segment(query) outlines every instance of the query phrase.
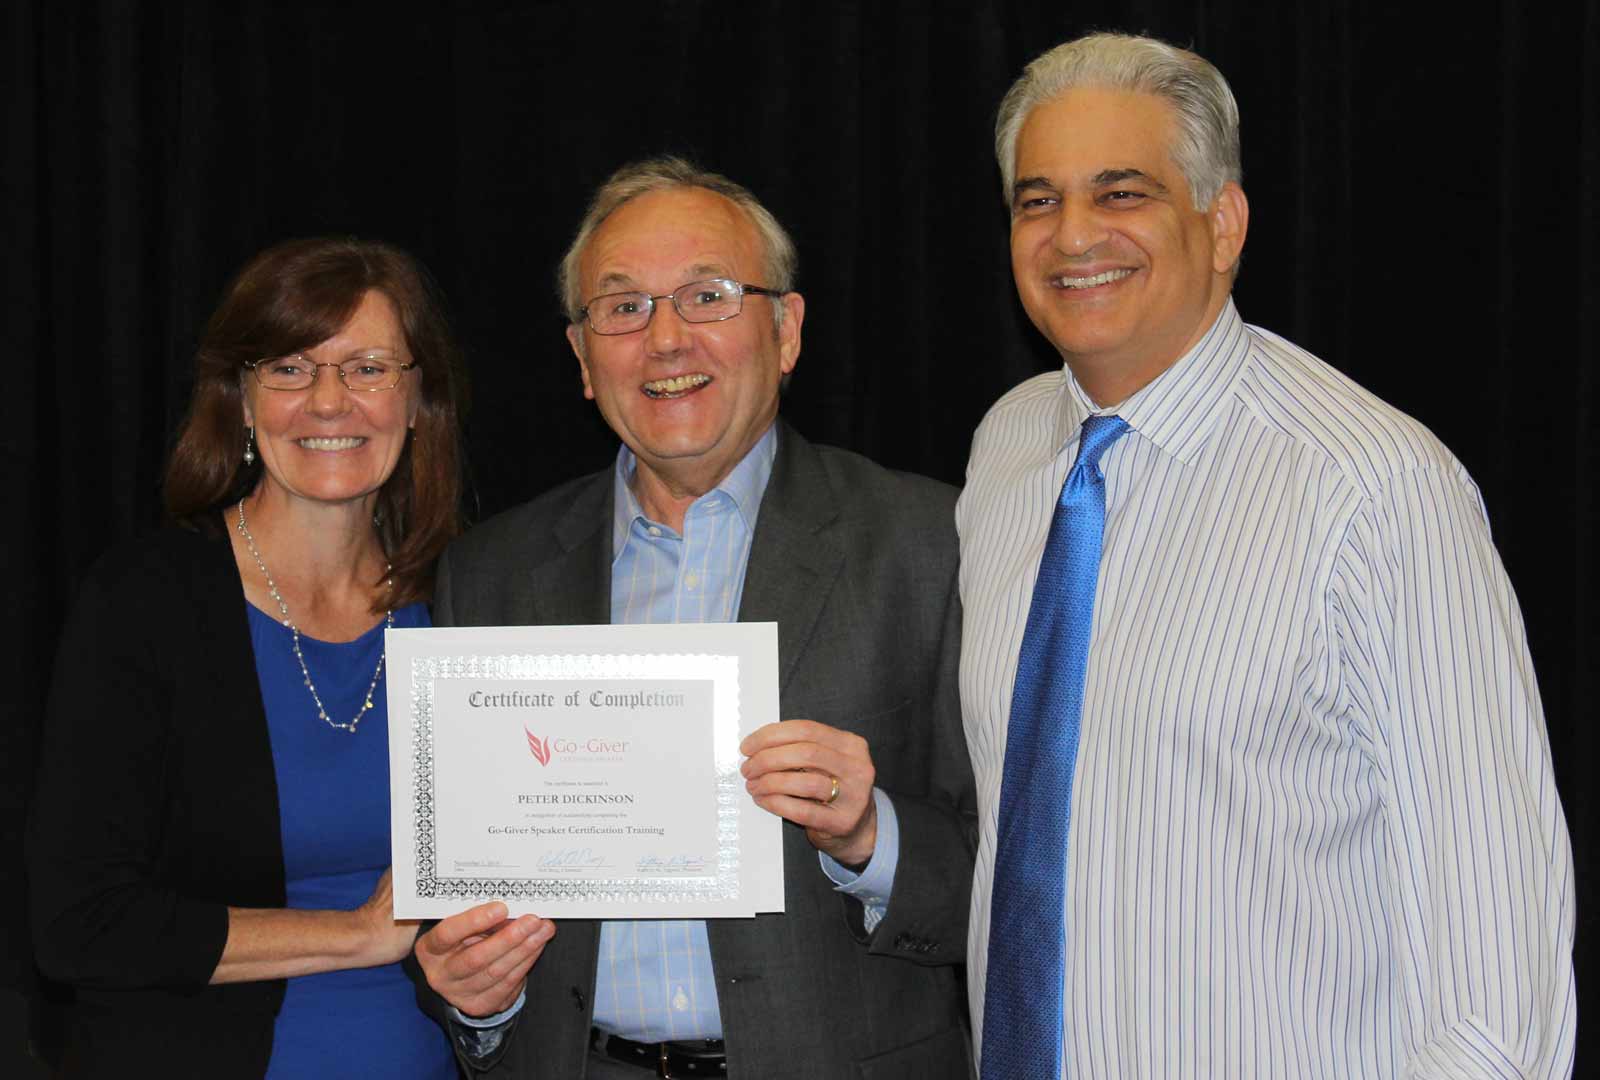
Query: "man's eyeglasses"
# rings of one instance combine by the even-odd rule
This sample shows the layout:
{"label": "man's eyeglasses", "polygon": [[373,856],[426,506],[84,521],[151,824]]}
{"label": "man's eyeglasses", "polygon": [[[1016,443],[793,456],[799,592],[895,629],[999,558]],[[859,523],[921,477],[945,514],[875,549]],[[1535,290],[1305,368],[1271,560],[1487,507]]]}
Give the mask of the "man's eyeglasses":
{"label": "man's eyeglasses", "polygon": [[391,390],[397,386],[403,373],[417,366],[413,363],[402,363],[384,356],[360,356],[338,363],[315,363],[301,353],[285,356],[267,358],[245,365],[253,371],[260,385],[267,389],[283,391],[297,391],[309,388],[314,384],[318,368],[333,367],[346,388],[353,391],[372,392]]}
{"label": "man's eyeglasses", "polygon": [[684,284],[669,294],[652,295],[644,291],[617,292],[593,298],[579,311],[579,318],[586,320],[595,333],[602,335],[620,335],[640,331],[648,325],[654,313],[656,301],[670,298],[679,316],[687,322],[700,323],[723,321],[741,314],[743,295],[783,296],[785,292],[724,278],[712,278]]}

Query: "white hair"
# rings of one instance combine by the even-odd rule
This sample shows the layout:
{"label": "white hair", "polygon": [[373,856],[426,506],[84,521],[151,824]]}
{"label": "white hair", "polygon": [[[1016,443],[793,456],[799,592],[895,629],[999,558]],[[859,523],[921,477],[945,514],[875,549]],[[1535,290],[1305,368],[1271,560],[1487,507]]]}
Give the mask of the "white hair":
{"label": "white hair", "polygon": [[[785,293],[793,290],[798,267],[798,255],[791,237],[774,215],[764,207],[750,190],[722,175],[675,156],[661,156],[623,165],[598,188],[558,269],[558,289],[566,318],[573,324],[580,322],[583,302],[579,262],[594,233],[607,218],[625,204],[650,192],[680,188],[702,188],[731,200],[747,215],[762,240],[764,287]],[[784,303],[774,302],[772,308],[775,328],[782,326]]]}
{"label": "white hair", "polygon": [[1212,64],[1193,52],[1147,37],[1099,32],[1061,44],[1033,60],[1003,98],[996,120],[995,149],[1002,176],[1004,201],[1009,207],[1014,197],[1016,144],[1028,113],[1074,88],[1089,87],[1145,93],[1162,98],[1172,107],[1176,130],[1168,153],[1186,179],[1195,210],[1206,211],[1226,183],[1242,181],[1238,107],[1226,80]]}

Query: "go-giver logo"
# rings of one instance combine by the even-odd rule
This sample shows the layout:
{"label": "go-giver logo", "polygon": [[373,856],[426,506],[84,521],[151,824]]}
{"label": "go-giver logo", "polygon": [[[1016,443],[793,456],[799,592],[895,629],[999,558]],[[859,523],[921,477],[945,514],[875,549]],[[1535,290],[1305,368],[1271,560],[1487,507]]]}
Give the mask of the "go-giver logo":
{"label": "go-giver logo", "polygon": [[548,766],[551,758],[551,748],[549,736],[542,739],[530,732],[525,727],[525,732],[531,753],[539,762],[542,766]]}
{"label": "go-giver logo", "polygon": [[[532,756],[543,766],[548,766],[558,755],[622,755],[628,752],[631,740],[605,737],[590,737],[581,741],[570,738],[555,738],[537,736],[525,727],[525,733]],[[597,760],[593,758],[583,757],[576,760]]]}

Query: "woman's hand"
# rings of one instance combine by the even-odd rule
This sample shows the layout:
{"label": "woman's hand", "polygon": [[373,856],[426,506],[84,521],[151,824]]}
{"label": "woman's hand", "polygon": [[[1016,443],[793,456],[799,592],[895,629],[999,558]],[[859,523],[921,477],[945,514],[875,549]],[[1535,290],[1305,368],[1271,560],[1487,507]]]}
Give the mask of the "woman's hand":
{"label": "woman's hand", "polygon": [[210,981],[214,984],[287,978],[353,968],[373,967],[400,961],[410,951],[419,929],[415,921],[396,922],[393,917],[392,873],[386,868],[369,898],[354,911],[229,908],[228,936],[221,957]]}
{"label": "woman's hand", "polygon": [[386,869],[368,899],[352,913],[355,933],[368,943],[371,960],[370,965],[351,965],[356,966],[376,966],[400,961],[409,954],[416,939],[420,923],[416,920],[396,921],[393,915],[392,869]]}

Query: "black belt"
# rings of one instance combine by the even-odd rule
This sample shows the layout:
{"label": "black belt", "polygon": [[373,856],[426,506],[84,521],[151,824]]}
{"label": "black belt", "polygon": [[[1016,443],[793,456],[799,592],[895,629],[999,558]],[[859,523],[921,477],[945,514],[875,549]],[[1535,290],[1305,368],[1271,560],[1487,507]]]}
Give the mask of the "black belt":
{"label": "black belt", "polygon": [[654,1071],[657,1077],[721,1077],[727,1074],[725,1043],[720,1040],[704,1040],[644,1043],[592,1029],[592,1046],[613,1059]]}

